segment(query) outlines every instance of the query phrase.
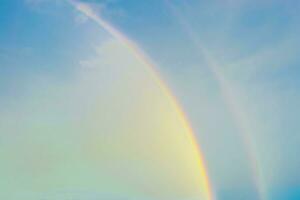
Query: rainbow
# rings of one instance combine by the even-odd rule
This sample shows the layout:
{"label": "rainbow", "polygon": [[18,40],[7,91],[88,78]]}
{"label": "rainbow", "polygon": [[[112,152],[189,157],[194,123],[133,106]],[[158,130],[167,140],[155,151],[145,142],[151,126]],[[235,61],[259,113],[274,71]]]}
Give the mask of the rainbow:
{"label": "rainbow", "polygon": [[206,48],[202,44],[195,33],[192,27],[187,23],[185,18],[178,12],[175,6],[171,1],[165,0],[165,2],[168,6],[180,25],[190,38],[200,54],[203,56],[208,65],[208,66],[219,86],[221,91],[222,96],[230,111],[234,120],[238,130],[241,134],[242,141],[246,148],[246,154],[250,161],[250,169],[253,175],[253,180],[260,199],[263,200],[267,199],[267,193],[261,165],[258,152],[256,150],[256,144],[254,138],[251,137],[251,129],[249,125],[248,119],[243,108],[235,97],[236,96],[232,87],[228,81],[221,72],[218,64],[215,58],[213,58]]}
{"label": "rainbow", "polygon": [[154,80],[160,88],[166,95],[171,101],[170,101],[173,105],[177,114],[182,118],[184,126],[188,130],[189,136],[188,136],[191,144],[193,148],[197,149],[197,163],[199,170],[203,183],[203,189],[206,200],[214,200],[214,195],[212,187],[209,178],[205,163],[203,154],[199,145],[196,138],[194,131],[188,121],[189,121],[187,116],[184,112],[175,96],[172,93],[168,85],[164,82],[155,65],[151,59],[138,47],[138,45],[131,40],[118,30],[116,29],[110,24],[95,13],[92,7],[85,3],[80,2],[72,0],[68,1],[80,12],[85,15],[99,25],[105,30],[109,33],[115,38],[123,43],[131,50],[133,54],[147,66],[148,66],[149,73],[153,74]]}

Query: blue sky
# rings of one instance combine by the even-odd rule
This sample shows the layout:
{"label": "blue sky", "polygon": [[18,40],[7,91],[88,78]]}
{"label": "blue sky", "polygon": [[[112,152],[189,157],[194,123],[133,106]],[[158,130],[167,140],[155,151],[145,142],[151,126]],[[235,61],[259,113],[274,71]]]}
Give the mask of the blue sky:
{"label": "blue sky", "polygon": [[[300,109],[299,53],[300,45],[299,33],[300,5],[293,1],[265,0],[261,1],[239,0],[190,0],[186,1],[168,0],[134,1],[116,0],[83,0],[74,2],[86,4],[102,19],[132,41],[150,57],[163,79],[169,86],[189,118],[203,151],[209,174],[217,199],[224,200],[231,199],[300,199],[300,160],[298,155],[300,140],[300,127],[298,121]],[[75,9],[68,1],[32,0],[17,1],[5,0],[0,5],[0,98],[0,144],[6,144],[4,152],[9,152],[9,144],[16,147],[14,155],[19,153],[17,145],[31,137],[37,147],[44,142],[37,133],[42,130],[46,137],[58,147],[53,150],[49,141],[49,152],[56,156],[56,151],[64,151],[63,155],[68,156],[70,152],[64,146],[73,132],[79,135],[87,130],[87,124],[100,132],[108,132],[118,136],[120,129],[111,127],[122,127],[130,133],[132,121],[138,121],[147,129],[150,125],[141,121],[142,118],[150,120],[152,116],[157,116],[149,109],[143,110],[143,106],[155,101],[157,107],[165,105],[164,100],[159,100],[157,91],[143,69],[143,63],[134,60],[130,51],[120,43],[106,30],[89,17]],[[132,187],[124,188],[117,178],[110,179],[106,175],[102,183],[94,179],[90,185],[81,170],[79,179],[92,190],[98,184],[107,189],[106,193],[90,193],[91,198],[125,198],[164,199],[158,194],[162,191],[151,188],[158,196],[146,196],[141,190],[149,187],[145,182],[148,178],[142,179],[143,187]],[[9,191],[24,192],[20,185],[16,184],[9,187],[8,192],[0,195],[16,200],[20,198],[18,194],[10,196]],[[54,123],[57,137],[61,134],[61,145],[56,143],[51,131]],[[179,191],[177,200],[198,199],[192,195],[186,198],[179,196],[187,193]],[[52,190],[48,188],[35,188],[34,184],[29,190],[35,191]],[[15,136],[24,132],[30,135],[21,139]],[[85,161],[70,159],[69,164],[80,163]],[[2,162],[15,163],[13,159],[3,158]],[[131,172],[131,168],[123,163],[123,170]],[[171,176],[159,181],[163,186]],[[107,105],[103,112],[92,112]],[[39,198],[29,192],[28,199]],[[78,123],[78,130],[74,130],[72,123]],[[135,117],[125,118],[132,113],[138,113]],[[67,184],[68,175],[60,180]],[[61,173],[68,171],[67,167],[62,167]],[[22,174],[24,180],[33,178]],[[173,112],[166,109],[166,116]],[[175,198],[170,195],[164,194],[166,198]],[[7,168],[0,168],[3,174]],[[98,121],[94,121],[93,116],[97,116]],[[105,174],[105,166],[100,173]],[[76,150],[75,143],[70,145]],[[94,177],[91,172],[87,177]],[[192,186],[184,191],[192,190]],[[163,112],[158,116],[165,116]],[[4,180],[0,184],[7,184]],[[87,166],[82,164],[82,169]]]}

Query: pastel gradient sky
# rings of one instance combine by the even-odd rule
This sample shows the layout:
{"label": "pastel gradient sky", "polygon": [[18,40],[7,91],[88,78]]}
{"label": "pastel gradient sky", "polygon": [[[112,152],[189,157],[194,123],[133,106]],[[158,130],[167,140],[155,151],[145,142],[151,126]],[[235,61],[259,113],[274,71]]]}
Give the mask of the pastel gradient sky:
{"label": "pastel gradient sky", "polygon": [[287,0],[109,0],[2,0],[0,6],[0,199],[15,200],[61,199],[92,200],[253,200],[300,200],[300,127],[299,123],[300,103],[300,37],[300,2]]}

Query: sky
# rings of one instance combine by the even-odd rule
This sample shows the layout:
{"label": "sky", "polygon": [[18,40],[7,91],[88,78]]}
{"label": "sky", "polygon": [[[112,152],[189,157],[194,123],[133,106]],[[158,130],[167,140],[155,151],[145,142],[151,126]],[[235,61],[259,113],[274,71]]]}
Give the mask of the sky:
{"label": "sky", "polygon": [[153,0],[149,1],[130,0],[2,0],[0,8],[0,100],[0,199],[17,200],[59,199],[162,200],[287,200],[300,199],[300,160],[299,156],[300,134],[299,118],[300,108],[299,53],[300,41],[299,36],[300,4],[294,1],[266,0]]}

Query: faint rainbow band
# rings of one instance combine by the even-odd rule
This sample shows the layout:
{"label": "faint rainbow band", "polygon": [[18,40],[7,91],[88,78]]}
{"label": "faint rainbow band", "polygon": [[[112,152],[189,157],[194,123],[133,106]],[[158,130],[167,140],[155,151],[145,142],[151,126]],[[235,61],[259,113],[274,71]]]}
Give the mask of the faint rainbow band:
{"label": "faint rainbow band", "polygon": [[258,197],[260,200],[264,200],[268,199],[268,195],[262,169],[259,155],[257,151],[257,145],[254,139],[251,135],[251,129],[249,125],[249,120],[246,114],[245,110],[237,99],[233,88],[229,82],[225,77],[221,71],[218,62],[204,46],[197,36],[194,30],[186,20],[176,8],[176,6],[169,0],[165,0],[165,2],[170,9],[172,13],[178,21],[178,22],[183,29],[191,40],[198,51],[199,54],[204,58],[207,63],[209,68],[212,73],[214,78],[219,85],[221,92],[221,94],[231,113],[237,128],[240,133],[241,138],[243,143],[245,147],[247,157],[250,161],[250,169],[252,173],[255,186],[258,193]]}

